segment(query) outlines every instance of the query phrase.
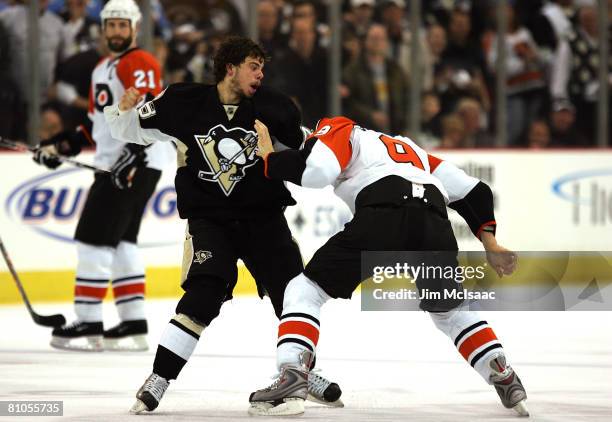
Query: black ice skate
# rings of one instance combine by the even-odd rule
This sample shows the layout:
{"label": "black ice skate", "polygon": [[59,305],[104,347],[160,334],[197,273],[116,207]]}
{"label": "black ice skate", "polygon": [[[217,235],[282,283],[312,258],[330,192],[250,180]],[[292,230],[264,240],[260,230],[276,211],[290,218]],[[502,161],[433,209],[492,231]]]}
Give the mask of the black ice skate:
{"label": "black ice skate", "polygon": [[307,400],[332,407],[344,407],[343,403],[340,399],[342,392],[338,384],[330,381],[315,372],[318,370],[314,370],[309,373],[308,382],[308,393]]}
{"label": "black ice skate", "polygon": [[104,349],[111,351],[144,351],[148,350],[148,345],[146,339],[146,335],[148,331],[147,324],[147,320],[142,320],[124,321],[108,330],[105,330],[103,334],[104,339]]}
{"label": "black ice skate", "polygon": [[92,351],[96,352],[103,351],[103,326],[102,322],[85,322],[77,320],[70,324],[57,328],[52,331],[52,338],[50,344],[53,347],[60,349],[80,351]]}
{"label": "black ice skate", "polygon": [[130,413],[137,414],[147,411],[150,412],[154,410],[158,407],[160,401],[169,385],[169,382],[164,378],[154,373],[152,373],[138,391],[136,395],[137,400],[130,410]]}
{"label": "black ice skate", "polygon": [[529,412],[526,405],[527,394],[517,374],[510,366],[506,364],[505,356],[502,354],[496,354],[489,362],[489,366],[492,372],[490,378],[501,400],[504,407],[513,409],[521,416],[529,416]]}

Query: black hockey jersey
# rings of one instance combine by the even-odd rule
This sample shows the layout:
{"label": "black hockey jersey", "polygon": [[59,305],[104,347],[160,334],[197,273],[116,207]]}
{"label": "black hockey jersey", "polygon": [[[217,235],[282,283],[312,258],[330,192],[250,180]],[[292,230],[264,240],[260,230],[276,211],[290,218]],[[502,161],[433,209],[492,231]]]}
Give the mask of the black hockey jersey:
{"label": "black hockey jersey", "polygon": [[177,162],[178,168],[175,181],[180,218],[192,218],[213,216],[240,217],[278,211],[284,206],[296,204],[283,182],[270,180],[265,177],[263,161],[255,154],[257,139],[253,125],[256,118],[266,124],[271,135],[290,148],[299,148],[303,140],[299,110],[287,96],[267,88],[259,88],[253,98],[244,98],[238,105],[222,105],[215,85],[181,83],[170,86],[155,99],[142,105],[137,111],[120,112],[116,106],[107,108],[105,112],[113,136],[124,141],[147,145],[157,141],[174,141],[177,145]]}

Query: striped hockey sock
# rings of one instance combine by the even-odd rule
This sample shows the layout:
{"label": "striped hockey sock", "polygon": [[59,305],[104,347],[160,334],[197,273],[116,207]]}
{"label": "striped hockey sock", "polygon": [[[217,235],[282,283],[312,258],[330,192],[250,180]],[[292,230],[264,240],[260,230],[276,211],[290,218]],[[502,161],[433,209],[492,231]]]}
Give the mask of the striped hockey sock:
{"label": "striped hockey sock", "polygon": [[291,312],[282,315],[278,330],[277,359],[279,368],[286,363],[295,364],[299,363],[299,356],[303,350],[308,350],[315,353],[319,337],[320,324],[318,319],[311,315],[304,313]]}
{"label": "striped hockey sock", "polygon": [[146,319],[144,308],[145,278],[144,274],[123,277],[113,279],[112,283],[113,293],[119,316],[121,321],[129,321]]}
{"label": "striped hockey sock", "polygon": [[309,279],[302,273],[290,281],[285,290],[283,305],[283,314],[280,319],[278,332],[277,355],[277,365],[278,369],[285,365],[299,365],[301,353],[306,349],[315,354],[319,336],[320,324],[319,320],[321,307],[330,298],[316,283]]}
{"label": "striped hockey sock", "polygon": [[163,334],[159,344],[154,362],[153,371],[156,374],[168,380],[176,379],[182,369],[187,362],[194,351],[201,334],[205,327],[195,322],[187,316],[183,314],[178,314],[171,319]]}
{"label": "striped hockey sock", "polygon": [[494,354],[499,352],[503,353],[503,348],[492,328],[488,325],[487,321],[483,320],[477,312],[471,311],[454,310],[443,313],[431,313],[430,315],[436,326],[448,336],[453,341],[459,352],[463,357],[483,378],[487,383],[491,383],[490,379],[491,371],[487,364],[490,357]]}
{"label": "striped hockey sock", "polygon": [[137,245],[131,242],[121,241],[115,250],[113,258],[112,271],[112,284],[115,303],[121,321],[146,320],[144,303],[145,283],[144,266],[141,259]]}
{"label": "striped hockey sock", "polygon": [[79,320],[86,322],[102,322],[102,302],[106,294],[111,273],[111,267],[113,256],[113,248],[105,247],[100,247],[77,242],[77,248],[78,262],[76,271],[75,294],[75,312]]}

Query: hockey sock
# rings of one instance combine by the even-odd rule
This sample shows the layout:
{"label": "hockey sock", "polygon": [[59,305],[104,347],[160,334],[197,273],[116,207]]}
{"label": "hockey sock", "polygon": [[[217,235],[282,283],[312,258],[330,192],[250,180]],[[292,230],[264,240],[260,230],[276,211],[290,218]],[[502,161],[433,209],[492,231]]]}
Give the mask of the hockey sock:
{"label": "hockey sock", "polygon": [[144,266],[140,258],[137,245],[133,243],[121,241],[115,250],[112,265],[112,284],[115,303],[121,321],[129,321],[146,319],[144,303],[145,283]]}
{"label": "hockey sock", "polygon": [[177,314],[171,319],[162,336],[156,354],[153,367],[153,372],[158,375],[168,380],[176,379],[184,366],[194,351],[201,334],[205,327],[195,322],[187,316],[183,314]]}
{"label": "hockey sock", "polygon": [[330,298],[319,286],[304,275],[300,274],[289,282],[285,291],[283,306],[283,313],[280,319],[278,332],[277,355],[277,368],[287,364],[300,364],[300,353],[305,350],[309,350],[314,353],[318,342],[320,325],[319,320],[321,306]]}
{"label": "hockey sock", "polygon": [[96,246],[77,242],[77,250],[78,262],[76,271],[75,294],[75,312],[79,320],[86,322],[102,322],[102,301],[106,294],[111,273],[111,267],[113,256],[113,248]]}
{"label": "hockey sock", "polygon": [[487,383],[491,383],[490,379],[491,371],[488,365],[491,356],[495,354],[503,353],[503,348],[492,329],[485,320],[484,321],[476,311],[453,310],[442,313],[429,313],[436,326],[443,332],[453,341],[459,352],[464,358],[483,378]]}

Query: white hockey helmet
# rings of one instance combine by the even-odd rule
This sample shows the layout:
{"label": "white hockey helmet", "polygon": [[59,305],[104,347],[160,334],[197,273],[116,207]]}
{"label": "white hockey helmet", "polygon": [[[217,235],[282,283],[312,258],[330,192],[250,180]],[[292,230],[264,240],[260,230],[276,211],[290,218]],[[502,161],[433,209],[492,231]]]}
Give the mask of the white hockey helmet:
{"label": "white hockey helmet", "polygon": [[141,18],[141,12],[134,0],[110,0],[104,7],[101,12],[101,19],[103,26],[106,19],[126,19],[130,21],[132,26],[132,29],[135,30],[137,24]]}

